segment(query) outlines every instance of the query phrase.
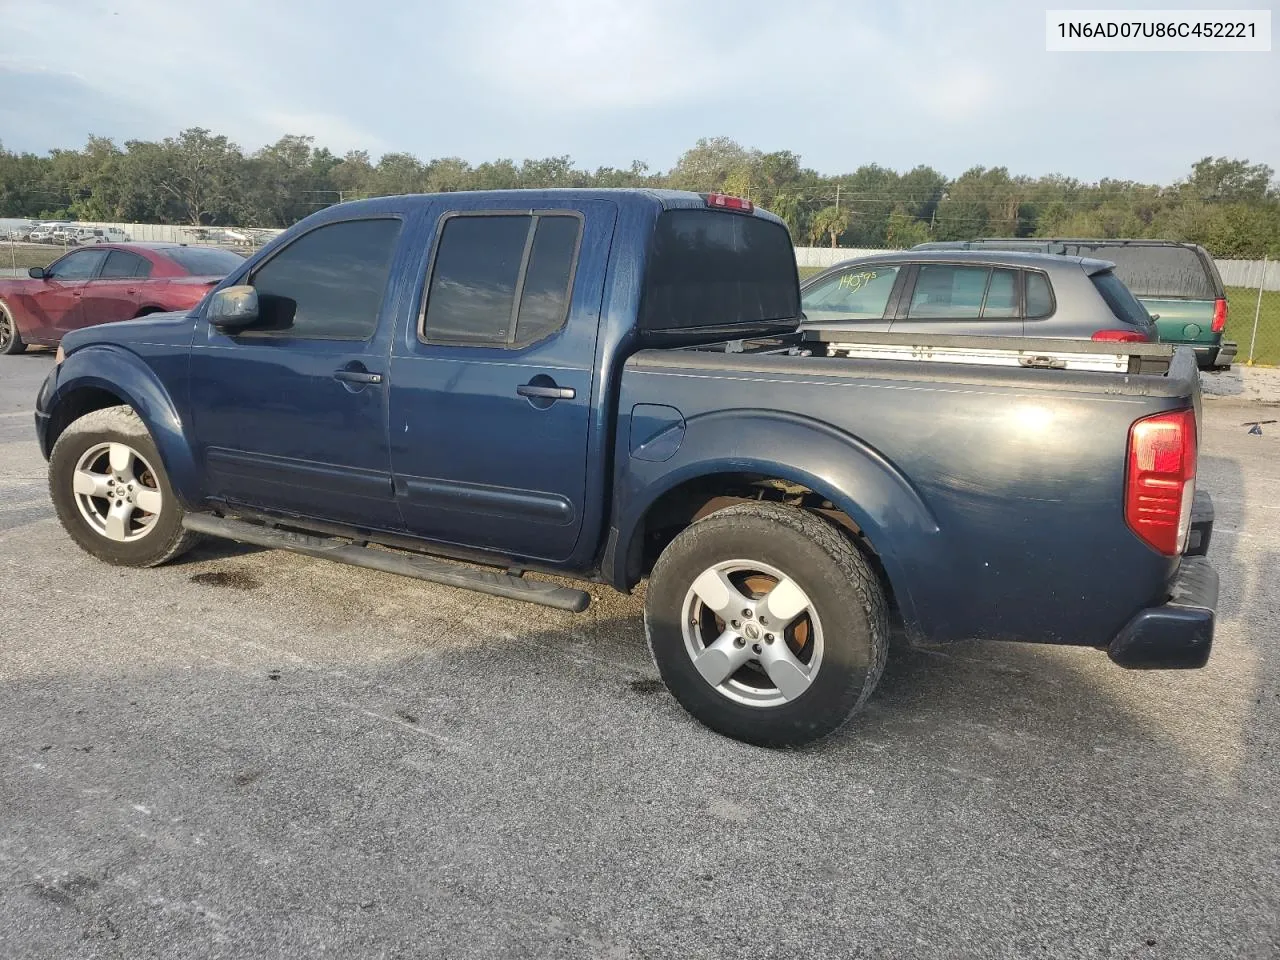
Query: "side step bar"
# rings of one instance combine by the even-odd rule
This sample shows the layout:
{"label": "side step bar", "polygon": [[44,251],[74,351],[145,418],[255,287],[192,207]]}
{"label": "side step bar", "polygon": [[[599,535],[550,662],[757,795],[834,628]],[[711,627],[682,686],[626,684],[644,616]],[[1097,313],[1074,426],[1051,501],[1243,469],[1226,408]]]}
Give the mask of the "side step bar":
{"label": "side step bar", "polygon": [[590,595],[585,591],[538,581],[532,581],[498,572],[472,569],[432,558],[359,546],[332,538],[285,530],[228,518],[220,518],[208,513],[191,513],[184,517],[183,524],[187,529],[217,537],[339,562],[516,600],[524,601],[574,612],[584,612],[590,601]]}

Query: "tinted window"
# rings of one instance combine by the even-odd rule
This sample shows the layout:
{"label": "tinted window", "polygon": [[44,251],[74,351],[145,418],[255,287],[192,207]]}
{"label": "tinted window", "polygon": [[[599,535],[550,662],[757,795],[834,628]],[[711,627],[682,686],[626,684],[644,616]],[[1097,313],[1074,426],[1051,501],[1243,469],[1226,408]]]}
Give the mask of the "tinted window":
{"label": "tinted window", "polygon": [[578,218],[561,216],[537,217],[534,237],[521,295],[516,331],[516,341],[521,344],[532,343],[553,333],[564,324],[570,297],[570,287],[581,222]]}
{"label": "tinted window", "polygon": [[1092,275],[1091,279],[1094,285],[1116,318],[1128,323],[1145,326],[1152,322],[1149,314],[1143,306],[1114,273],[1109,270]]}
{"label": "tinted window", "polygon": [[1070,252],[1076,255],[1111,261],[1116,264],[1115,275],[1136,296],[1185,298],[1211,300],[1216,298],[1217,284],[1196,251],[1187,247],[1139,246],[1095,244],[1081,244]]}
{"label": "tinted window", "polygon": [[139,256],[123,251],[114,250],[109,252],[99,277],[106,278],[124,278],[145,277],[150,274],[151,266],[150,262]]}
{"label": "tinted window", "polygon": [[510,338],[515,293],[531,220],[528,216],[456,216],[447,220],[442,231],[427,297],[424,332],[429,340],[460,343],[505,344]]}
{"label": "tinted window", "polygon": [[1017,285],[1017,271],[1001,269],[992,269],[982,312],[982,317],[995,319],[1019,317]]}
{"label": "tinted window", "polygon": [[175,262],[191,276],[208,276],[224,277],[244,264],[244,258],[233,252],[211,247],[176,247],[163,250],[163,256]]}
{"label": "tinted window", "polygon": [[1047,316],[1052,313],[1054,306],[1052,293],[1048,279],[1045,275],[1037,272],[1026,272],[1026,315],[1030,318],[1038,318]]}
{"label": "tinted window", "polygon": [[756,324],[795,321],[801,314],[795,255],[785,227],[764,218],[711,210],[683,209],[664,211],[658,218],[651,246],[640,310],[640,329],[650,331],[694,330],[700,327]]}
{"label": "tinted window", "polygon": [[63,258],[53,265],[51,276],[61,280],[88,280],[97,272],[99,266],[106,257],[106,251],[79,251],[71,254]]}
{"label": "tinted window", "polygon": [[990,271],[984,267],[924,264],[920,266],[908,314],[911,319],[932,318],[975,319],[980,317],[985,292]]}
{"label": "tinted window", "polygon": [[883,316],[899,270],[898,266],[884,266],[869,265],[855,267],[812,286],[802,294],[802,307],[809,320],[826,320],[847,319],[862,320],[879,319]]}
{"label": "tinted window", "polygon": [[253,274],[252,285],[257,289],[263,324],[251,331],[318,339],[367,339],[374,333],[400,226],[400,220],[379,219],[334,223],[309,232],[279,252]]}

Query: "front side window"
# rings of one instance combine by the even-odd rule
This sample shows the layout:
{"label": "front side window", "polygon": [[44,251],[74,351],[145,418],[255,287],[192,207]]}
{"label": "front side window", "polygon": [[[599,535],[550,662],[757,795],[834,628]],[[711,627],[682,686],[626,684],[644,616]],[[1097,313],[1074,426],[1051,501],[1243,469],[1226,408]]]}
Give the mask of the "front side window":
{"label": "front side window", "polygon": [[399,219],[371,219],[332,223],[309,232],[290,244],[256,270],[250,281],[258,293],[261,322],[245,333],[314,339],[365,340],[374,334],[401,226]]}
{"label": "front side window", "polygon": [[910,319],[1006,319],[1019,317],[1017,271],[1008,269],[938,264],[925,264],[920,266],[908,313]]}
{"label": "front side window", "polygon": [[511,347],[529,345],[558,331],[566,321],[582,223],[580,217],[563,214],[452,215],[443,224],[428,289],[421,333],[427,342]]}
{"label": "front side window", "polygon": [[866,265],[852,268],[815,285],[802,294],[802,307],[808,320],[866,320],[879,319],[884,316],[899,270],[898,266]]}
{"label": "front side window", "polygon": [[55,279],[68,281],[85,280],[91,279],[97,272],[99,267],[106,256],[106,251],[78,251],[61,259],[54,264],[49,275]]}

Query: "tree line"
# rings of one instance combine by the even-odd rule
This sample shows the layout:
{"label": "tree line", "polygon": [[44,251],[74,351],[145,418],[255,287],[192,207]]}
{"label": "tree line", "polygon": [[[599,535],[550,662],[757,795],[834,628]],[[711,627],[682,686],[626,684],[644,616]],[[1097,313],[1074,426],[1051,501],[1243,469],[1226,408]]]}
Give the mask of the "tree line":
{"label": "tree line", "polygon": [[626,168],[579,169],[568,155],[516,162],[505,158],[475,165],[454,157],[423,161],[406,153],[385,153],[375,162],[364,150],[337,155],[307,136],[290,135],[250,153],[227,138],[198,127],[157,142],[132,140],[119,146],[109,138],[91,137],[81,150],[57,149],[41,155],[0,150],[0,217],[285,227],[324,206],[350,199],[405,193],[528,187],[662,187],[743,195],[785,219],[797,243],[865,247],[904,247],[923,241],[995,236],[1153,237],[1201,243],[1218,258],[1280,256],[1280,190],[1271,167],[1239,159],[1205,157],[1172,185],[1105,179],[1090,184],[1065,175],[1033,177],[1011,174],[1006,167],[975,167],[952,179],[924,164],[902,173],[873,163],[833,177],[803,166],[795,152],[751,150],[728,138],[701,138],[668,172],[655,172],[639,160]]}

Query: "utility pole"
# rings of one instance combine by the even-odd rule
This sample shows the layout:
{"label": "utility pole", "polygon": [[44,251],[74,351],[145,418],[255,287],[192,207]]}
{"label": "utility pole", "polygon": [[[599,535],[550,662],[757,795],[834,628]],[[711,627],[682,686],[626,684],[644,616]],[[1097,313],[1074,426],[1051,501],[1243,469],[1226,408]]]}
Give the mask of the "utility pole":
{"label": "utility pole", "polygon": [[837,182],[835,205],[836,211],[839,212],[840,204],[840,196],[841,184]]}

